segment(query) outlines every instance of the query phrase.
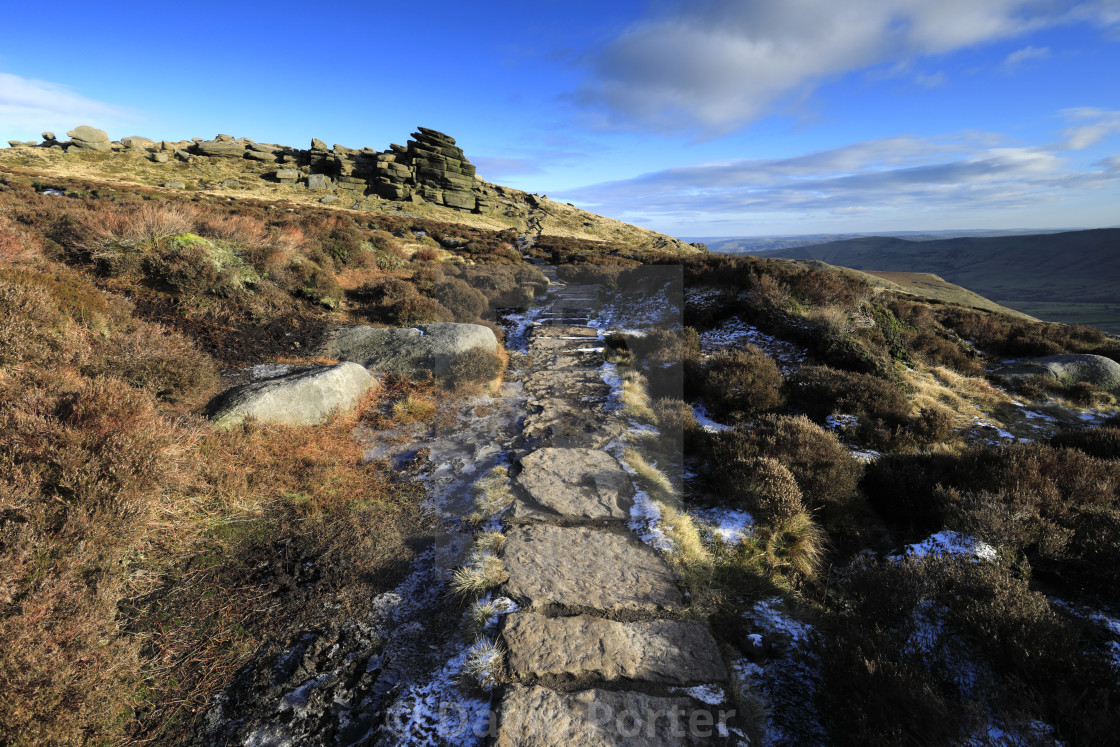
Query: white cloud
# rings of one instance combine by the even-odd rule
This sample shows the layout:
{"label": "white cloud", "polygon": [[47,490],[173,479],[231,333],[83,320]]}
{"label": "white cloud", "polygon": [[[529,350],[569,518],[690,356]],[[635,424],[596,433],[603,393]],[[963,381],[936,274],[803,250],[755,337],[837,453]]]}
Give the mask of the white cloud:
{"label": "white cloud", "polygon": [[900,137],[857,143],[844,147],[785,159],[747,159],[659,171],[624,180],[569,190],[558,198],[625,219],[636,212],[665,219],[686,219],[714,223],[731,216],[780,213],[793,216],[819,211],[838,217],[856,210],[925,212],[1015,208],[1057,201],[1073,194],[1120,186],[1120,161],[1115,156],[1088,168],[1074,165],[1063,146],[1011,147],[999,144],[991,135],[968,135],[939,138]]}
{"label": "white cloud", "polygon": [[59,134],[80,124],[88,124],[102,128],[141,120],[140,115],[132,110],[87,98],[57,83],[27,78],[7,73],[0,73],[0,126],[5,137],[38,135],[40,131],[47,129],[59,130]]}
{"label": "white cloud", "polygon": [[[638,22],[592,57],[592,77],[578,98],[610,124],[647,126],[666,131],[698,129],[709,136],[728,133],[774,110],[791,97],[803,96],[824,79],[884,63],[905,63],[917,57],[945,53],[968,46],[1016,36],[1034,29],[1074,20],[1110,23],[1116,0],[1077,3],[1069,9],[1047,0],[788,0],[777,2],[744,2],[740,0],[680,0],[663,14]],[[944,80],[933,74],[915,82],[939,84]]]}
{"label": "white cloud", "polygon": [[1111,111],[1088,107],[1067,109],[1060,112],[1066,119],[1085,123],[1064,130],[1062,134],[1068,139],[1065,147],[1075,150],[1085,149],[1097,143],[1109,135],[1120,133],[1120,111]]}
{"label": "white cloud", "polygon": [[1009,54],[1004,61],[1003,66],[1005,70],[1010,71],[1025,63],[1045,59],[1051,56],[1051,50],[1047,47],[1036,47],[1029,45],[1025,47]]}

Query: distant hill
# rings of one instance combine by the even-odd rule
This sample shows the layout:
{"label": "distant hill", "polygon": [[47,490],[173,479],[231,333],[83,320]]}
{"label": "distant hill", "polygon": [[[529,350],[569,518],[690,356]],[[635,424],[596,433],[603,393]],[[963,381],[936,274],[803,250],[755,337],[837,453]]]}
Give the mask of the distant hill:
{"label": "distant hill", "polygon": [[928,241],[967,237],[1011,236],[1068,232],[1079,229],[1058,228],[1054,229],[974,229],[930,231],[878,232],[857,232],[851,233],[729,237],[680,237],[683,242],[704,242],[711,252],[737,254],[750,254],[809,246],[857,238],[876,237],[891,237],[902,238],[912,241]]}
{"label": "distant hill", "polygon": [[1090,324],[1114,333],[1120,333],[1120,229],[1111,228],[1046,234],[988,237],[964,237],[940,240],[916,241],[893,237],[862,237],[803,247],[751,252],[757,256],[815,260],[863,271],[934,274],[953,284],[963,286],[997,303],[1048,321]]}

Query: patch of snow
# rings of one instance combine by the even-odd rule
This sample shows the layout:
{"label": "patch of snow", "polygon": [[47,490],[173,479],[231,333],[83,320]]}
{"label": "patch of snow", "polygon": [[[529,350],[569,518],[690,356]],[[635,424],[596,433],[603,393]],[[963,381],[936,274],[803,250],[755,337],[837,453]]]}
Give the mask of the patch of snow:
{"label": "patch of snow", "polygon": [[1057,738],[1054,727],[1040,720],[1035,720],[1018,728],[1005,724],[993,715],[988,724],[981,727],[962,742],[963,747],[1031,747],[1032,745],[1045,744],[1063,747],[1065,743]]}
{"label": "patch of snow", "polygon": [[504,596],[493,598],[490,592],[488,592],[474,604],[476,608],[490,607],[492,611],[486,622],[486,628],[488,629],[496,626],[503,615],[514,613],[519,611],[520,607],[512,600]]}
{"label": "patch of snow", "polygon": [[839,433],[850,429],[854,429],[859,426],[860,420],[857,415],[847,414],[839,414],[835,415],[830,415],[825,418],[824,426],[828,429]]}
{"label": "patch of snow", "polygon": [[703,430],[710,433],[732,430],[732,427],[715,421],[710,418],[704,406],[700,404],[695,404],[692,406],[694,415],[698,423]]}
{"label": "patch of snow", "polygon": [[492,729],[490,701],[464,694],[455,682],[461,674],[469,652],[465,651],[446,663],[431,681],[420,685],[414,685],[401,694],[386,715],[386,724],[392,744],[453,744],[459,747],[470,747],[481,743]]}
{"label": "patch of snow", "polygon": [[1072,614],[1095,624],[1112,637],[1112,640],[1106,643],[1104,648],[1114,669],[1120,671],[1120,620],[1109,611],[1075,604],[1055,597],[1049,597],[1051,602],[1065,609]]}
{"label": "patch of snow", "polygon": [[629,525],[630,529],[636,533],[641,541],[662,552],[671,552],[674,548],[674,543],[665,532],[661,524],[662,515],[659,506],[644,490],[637,490],[633,497],[634,504],[631,508]]}
{"label": "patch of snow", "polygon": [[600,353],[604,353],[605,347],[582,347],[574,350],[573,352]]}
{"label": "patch of snow", "polygon": [[740,510],[720,507],[691,507],[688,512],[697,520],[701,530],[706,532],[727,546],[735,546],[751,535],[754,523],[753,518],[748,512]]}
{"label": "patch of snow", "polygon": [[731,317],[716,327],[700,334],[700,346],[701,352],[709,354],[725,348],[741,346],[745,344],[753,344],[760,348],[776,362],[783,375],[787,375],[804,364],[808,357],[807,350],[803,347],[762,332],[758,328],[743,321],[738,317]]}
{"label": "patch of snow", "polygon": [[612,412],[622,408],[621,396],[623,385],[623,380],[618,374],[617,369],[617,365],[605,361],[599,368],[599,375],[602,381],[607,384],[610,389],[606,403],[606,411]]}
{"label": "patch of snow", "polygon": [[955,683],[963,698],[974,699],[982,695],[978,690],[979,684],[990,680],[991,674],[986,667],[975,662],[975,657],[962,639],[953,633],[944,622],[949,610],[941,606],[937,606],[930,600],[923,600],[913,611],[910,621],[911,632],[902,650],[903,654],[916,656],[926,662],[930,667],[942,671],[946,677]]}
{"label": "patch of snow", "polygon": [[786,611],[780,598],[776,597],[757,602],[742,616],[760,632],[750,635],[751,645],[761,647],[765,638],[778,637],[787,642],[787,646],[775,650],[782,653],[757,663],[746,659],[733,660],[731,668],[736,681],[743,684],[751,695],[761,700],[768,710],[766,723],[762,725],[762,746],[769,747],[792,745],[825,745],[827,740],[815,701],[815,695],[820,683],[820,660],[816,647],[821,642],[811,626],[795,619]]}
{"label": "patch of snow", "polygon": [[675,688],[674,692],[683,692],[695,699],[708,705],[719,705],[726,702],[727,698],[726,694],[719,686],[709,684],[685,688]]}
{"label": "patch of snow", "polygon": [[909,545],[903,550],[903,555],[920,558],[932,554],[942,555],[944,554],[973,556],[975,560],[994,561],[997,557],[996,549],[984,542],[960,533],[946,530],[932,535],[923,542]]}

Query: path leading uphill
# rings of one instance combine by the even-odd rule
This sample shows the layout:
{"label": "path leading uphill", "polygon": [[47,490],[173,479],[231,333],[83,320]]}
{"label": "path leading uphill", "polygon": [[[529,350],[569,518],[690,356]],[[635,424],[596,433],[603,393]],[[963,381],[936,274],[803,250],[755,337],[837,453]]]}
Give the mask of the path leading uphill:
{"label": "path leading uphill", "polygon": [[502,592],[519,604],[520,611],[507,616],[500,631],[512,680],[496,702],[497,745],[660,745],[720,742],[720,709],[691,697],[705,692],[703,685],[725,686],[728,672],[706,622],[687,618],[685,602],[672,570],[655,550],[640,541],[628,525],[636,491],[628,473],[604,448],[625,430],[625,420],[611,408],[610,388],[600,375],[601,347],[594,321],[600,304],[598,286],[566,285],[553,292],[528,340],[529,361],[524,378],[527,410],[513,483],[517,501],[504,518],[505,546],[501,556],[509,577]]}

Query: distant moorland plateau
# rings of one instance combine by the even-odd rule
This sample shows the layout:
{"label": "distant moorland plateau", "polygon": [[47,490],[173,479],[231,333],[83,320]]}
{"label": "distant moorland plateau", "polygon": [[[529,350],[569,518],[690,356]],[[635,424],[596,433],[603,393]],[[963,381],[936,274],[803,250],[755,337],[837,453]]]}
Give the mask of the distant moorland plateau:
{"label": "distant moorland plateau", "polygon": [[[868,236],[803,246],[790,246],[766,250],[751,247],[741,252],[758,256],[813,260],[874,273],[932,273],[950,283],[961,285],[1002,305],[1041,319],[1071,324],[1089,324],[1114,333],[1120,331],[1120,228],[1004,236],[962,236],[947,239],[919,240],[887,236]],[[708,244],[712,251],[729,251],[721,245]]]}

